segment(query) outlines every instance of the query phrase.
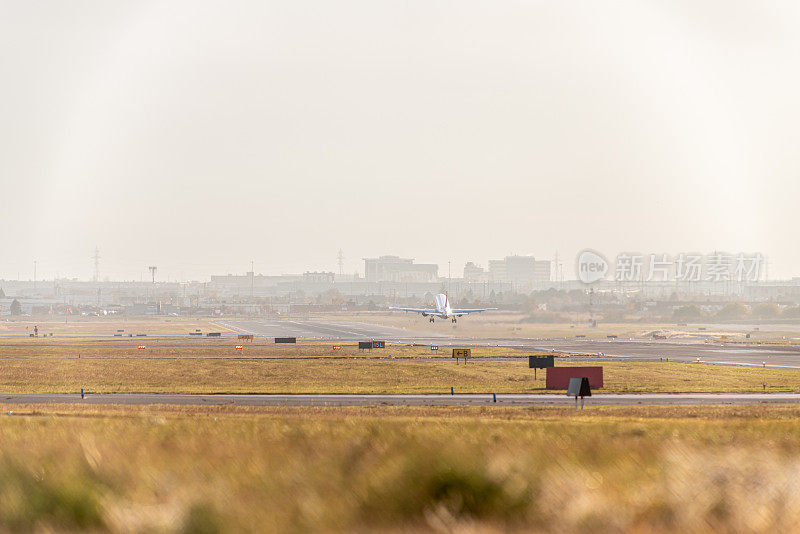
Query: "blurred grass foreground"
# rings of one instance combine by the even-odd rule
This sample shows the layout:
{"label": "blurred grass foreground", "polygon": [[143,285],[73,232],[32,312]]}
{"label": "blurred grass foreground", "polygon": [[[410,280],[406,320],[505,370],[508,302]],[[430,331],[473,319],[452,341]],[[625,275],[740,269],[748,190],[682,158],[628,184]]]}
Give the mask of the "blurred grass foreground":
{"label": "blurred grass foreground", "polygon": [[354,531],[507,532],[793,532],[800,526],[800,407],[652,407],[590,409],[386,408],[93,407],[5,407],[0,422],[0,531],[19,532],[350,532]]}

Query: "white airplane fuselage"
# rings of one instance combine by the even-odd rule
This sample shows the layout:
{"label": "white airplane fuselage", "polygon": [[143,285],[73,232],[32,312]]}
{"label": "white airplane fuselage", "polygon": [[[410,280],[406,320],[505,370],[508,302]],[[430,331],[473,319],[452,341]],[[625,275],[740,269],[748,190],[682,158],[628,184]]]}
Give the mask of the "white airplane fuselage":
{"label": "white airplane fuselage", "polygon": [[453,309],[446,294],[437,294],[435,298],[435,308],[418,308],[396,307],[391,307],[388,309],[409,312],[419,313],[424,317],[428,317],[431,322],[434,322],[435,318],[446,319],[450,319],[455,323],[459,317],[473,313],[478,313],[490,310],[495,310],[496,308]]}
{"label": "white airplane fuselage", "polygon": [[435,301],[436,311],[432,313],[422,313],[423,316],[429,316],[437,317],[443,319],[447,319],[453,317],[452,309],[447,298],[446,294],[436,294]]}

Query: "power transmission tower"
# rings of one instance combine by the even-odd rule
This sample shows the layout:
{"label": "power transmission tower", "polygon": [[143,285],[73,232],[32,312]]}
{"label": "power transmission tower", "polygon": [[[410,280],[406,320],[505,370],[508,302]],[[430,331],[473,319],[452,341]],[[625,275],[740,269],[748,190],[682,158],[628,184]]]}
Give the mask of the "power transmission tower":
{"label": "power transmission tower", "polygon": [[558,252],[556,249],[554,262],[555,272],[555,280],[557,284],[558,289],[560,290],[562,285],[563,279],[563,270],[562,270]]}
{"label": "power transmission tower", "polygon": [[339,275],[343,275],[344,273],[344,257],[342,249],[339,249],[337,258],[338,262],[339,271]]}
{"label": "power transmission tower", "polygon": [[99,262],[100,260],[99,249],[96,245],[93,257],[94,263],[94,274],[93,281],[98,283],[99,279]]}

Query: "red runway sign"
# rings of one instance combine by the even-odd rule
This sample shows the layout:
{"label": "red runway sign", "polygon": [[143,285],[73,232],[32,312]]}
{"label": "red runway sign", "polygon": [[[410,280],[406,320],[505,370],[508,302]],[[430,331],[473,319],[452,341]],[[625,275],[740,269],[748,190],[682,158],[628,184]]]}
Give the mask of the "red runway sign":
{"label": "red runway sign", "polygon": [[437,346],[432,346],[431,345],[430,350],[434,351],[438,351],[439,347]]}
{"label": "red runway sign", "polygon": [[146,346],[144,345],[138,345],[138,350],[142,350],[146,348]]}
{"label": "red runway sign", "polygon": [[568,389],[569,379],[575,377],[587,377],[592,388],[603,388],[603,366],[592,366],[590,367],[550,367],[546,368],[546,389]]}
{"label": "red runway sign", "polygon": [[243,350],[243,345],[235,345],[235,350]]}
{"label": "red runway sign", "polygon": [[341,346],[339,345],[334,345],[333,348],[333,350],[341,350]]}

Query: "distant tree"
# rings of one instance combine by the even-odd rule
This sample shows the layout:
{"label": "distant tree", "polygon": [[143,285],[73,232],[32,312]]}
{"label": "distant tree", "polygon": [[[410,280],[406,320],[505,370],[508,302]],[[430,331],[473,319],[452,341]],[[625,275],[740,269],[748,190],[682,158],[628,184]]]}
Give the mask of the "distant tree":
{"label": "distant tree", "polygon": [[586,301],[587,297],[585,290],[572,289],[567,293],[570,301],[573,302],[579,302],[581,303]]}
{"label": "distant tree", "polygon": [[2,288],[0,288],[0,298],[4,299],[5,297],[6,299],[6,294],[4,292]]}
{"label": "distant tree", "polygon": [[344,303],[344,299],[341,294],[337,289],[333,288],[319,294],[316,299],[318,304],[325,305],[341,305]]}
{"label": "distant tree", "polygon": [[759,319],[773,319],[778,317],[781,313],[781,311],[778,305],[774,303],[764,302],[765,303],[760,303],[753,306],[752,311],[753,316]]}
{"label": "distant tree", "polygon": [[17,316],[22,314],[22,309],[21,305],[17,299],[14,299],[10,305],[10,309],[11,315]]}
{"label": "distant tree", "polygon": [[781,315],[782,317],[787,318],[793,319],[800,318],[800,306],[795,306],[788,308],[784,309]]}
{"label": "distant tree", "polygon": [[523,302],[521,306],[521,311],[525,313],[532,314],[536,312],[539,308],[538,304],[535,298],[529,295]]}
{"label": "distant tree", "polygon": [[693,322],[703,320],[705,316],[701,309],[695,305],[689,305],[680,307],[674,310],[672,318],[677,322]]}
{"label": "distant tree", "polygon": [[744,303],[737,302],[727,304],[714,315],[715,319],[726,321],[727,320],[738,320],[747,317],[749,313],[749,309]]}

